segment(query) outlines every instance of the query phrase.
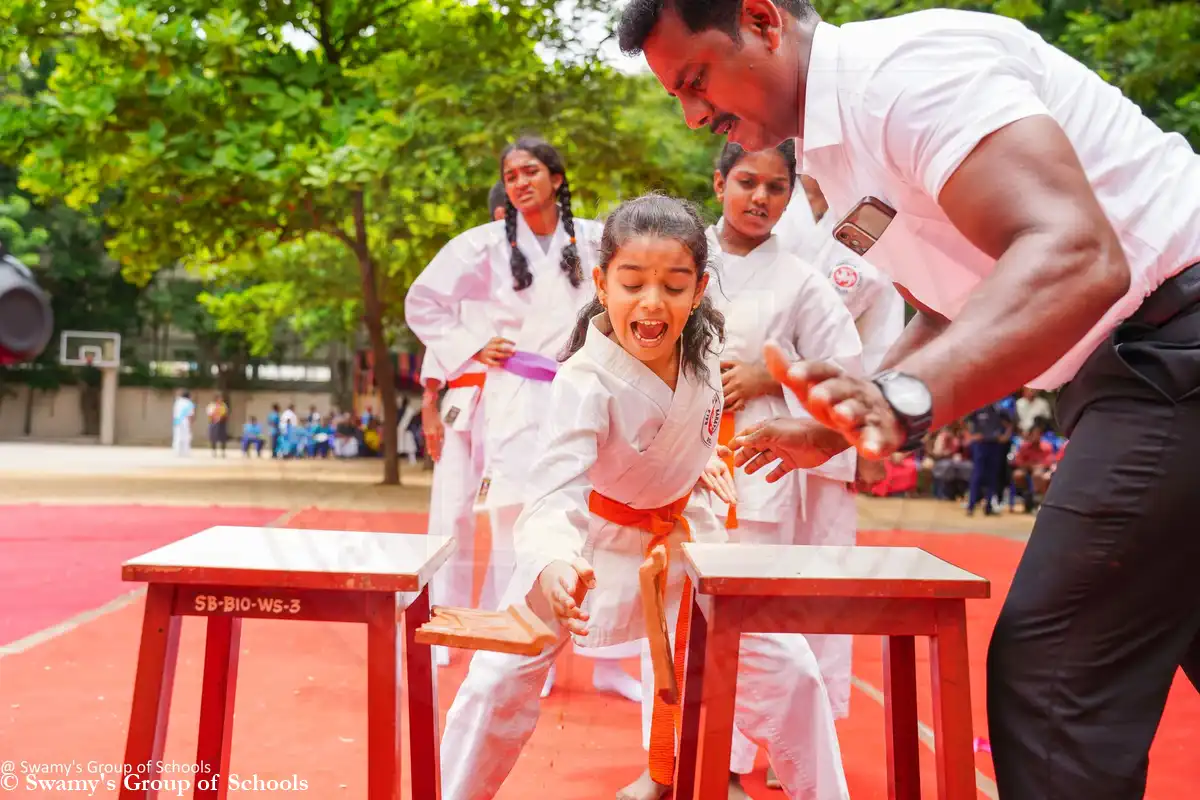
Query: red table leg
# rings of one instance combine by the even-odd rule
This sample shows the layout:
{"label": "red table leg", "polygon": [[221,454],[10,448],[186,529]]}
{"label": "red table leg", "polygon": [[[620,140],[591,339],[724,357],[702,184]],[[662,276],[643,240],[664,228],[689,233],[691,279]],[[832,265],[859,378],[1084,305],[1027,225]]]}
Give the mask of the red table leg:
{"label": "red table leg", "polygon": [[396,597],[394,593],[373,592],[367,598],[368,641],[367,647],[368,735],[368,800],[400,800],[400,713],[398,679]]}
{"label": "red table leg", "polygon": [[685,676],[681,700],[681,725],[680,740],[674,780],[674,797],[678,800],[692,800],[695,796],[697,753],[699,746],[699,732],[702,694],[703,690],[703,669],[706,656],[706,630],[705,617],[699,603],[693,600],[690,631],[685,664]]}
{"label": "red table leg", "polygon": [[915,640],[913,636],[889,636],[884,638],[885,711],[887,734],[888,800],[920,800],[919,744],[915,660]]}
{"label": "red table leg", "polygon": [[207,630],[196,763],[199,769],[193,800],[225,800],[228,792],[229,761],[242,619],[230,616],[212,616],[207,619]]}
{"label": "red table leg", "polygon": [[413,797],[425,800],[440,800],[440,731],[436,689],[436,671],[432,662],[432,652],[430,646],[416,643],[414,638],[418,628],[430,620],[429,586],[426,586],[404,612],[406,686],[408,697],[410,764]]}
{"label": "red table leg", "polygon": [[175,667],[177,659],[181,618],[171,614],[174,595],[174,586],[161,584],[149,584],[147,592],[125,756],[125,769],[137,779],[123,782],[119,795],[120,800],[152,800],[158,793],[141,787],[158,775],[146,765],[161,761],[167,728]]}
{"label": "red table leg", "polygon": [[[736,682],[739,659],[740,629],[740,599],[735,597],[713,597],[707,618],[703,685],[701,691],[698,733],[696,798],[702,799],[727,797],[735,712]],[[693,627],[700,621],[694,619]]]}
{"label": "red table leg", "polygon": [[936,759],[938,780],[938,797],[942,800],[974,800],[977,796],[975,787],[972,718],[965,611],[965,601],[942,601],[937,612],[936,634],[931,640],[931,667]]}

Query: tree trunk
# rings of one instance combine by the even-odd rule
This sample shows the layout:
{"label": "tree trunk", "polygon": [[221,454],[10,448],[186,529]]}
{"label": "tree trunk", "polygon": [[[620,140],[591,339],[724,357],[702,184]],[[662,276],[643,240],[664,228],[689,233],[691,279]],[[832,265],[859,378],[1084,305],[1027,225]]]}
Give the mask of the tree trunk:
{"label": "tree trunk", "polygon": [[384,463],[384,485],[400,485],[400,474],[398,452],[398,414],[395,385],[395,374],[384,334],[382,309],[373,259],[370,254],[367,238],[363,193],[360,189],[353,196],[355,230],[354,249],[360,270],[364,303],[364,316],[375,361],[375,378],[379,388],[383,420],[381,435]]}

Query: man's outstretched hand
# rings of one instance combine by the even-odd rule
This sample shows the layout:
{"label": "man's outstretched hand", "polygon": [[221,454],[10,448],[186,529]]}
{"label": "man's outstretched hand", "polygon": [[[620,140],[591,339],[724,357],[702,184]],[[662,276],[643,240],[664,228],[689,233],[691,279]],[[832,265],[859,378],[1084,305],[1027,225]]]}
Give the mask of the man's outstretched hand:
{"label": "man's outstretched hand", "polygon": [[813,420],[789,418],[778,418],[759,422],[738,433],[731,439],[727,448],[719,448],[718,453],[723,456],[727,450],[732,451],[735,467],[744,467],[747,474],[753,474],[772,464],[776,465],[766,477],[768,483],[776,482],[795,469],[810,469],[819,466],[846,448],[845,442],[834,432]]}
{"label": "man's outstretched hand", "polygon": [[800,402],[815,420],[838,434],[865,458],[874,460],[885,459],[903,445],[906,436],[877,385],[870,381],[845,375],[838,365],[827,362],[804,361],[789,363],[783,351],[776,345],[769,343],[764,350],[765,363],[771,375],[785,387],[793,391]]}

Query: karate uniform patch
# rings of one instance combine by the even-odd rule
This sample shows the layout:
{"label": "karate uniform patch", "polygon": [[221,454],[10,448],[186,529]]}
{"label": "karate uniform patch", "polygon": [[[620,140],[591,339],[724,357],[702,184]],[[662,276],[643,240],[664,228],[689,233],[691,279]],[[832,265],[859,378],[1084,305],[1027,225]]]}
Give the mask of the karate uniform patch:
{"label": "karate uniform patch", "polygon": [[844,293],[848,292],[858,285],[861,277],[859,272],[854,266],[847,264],[843,264],[836,267],[832,272],[830,276],[835,288]]}

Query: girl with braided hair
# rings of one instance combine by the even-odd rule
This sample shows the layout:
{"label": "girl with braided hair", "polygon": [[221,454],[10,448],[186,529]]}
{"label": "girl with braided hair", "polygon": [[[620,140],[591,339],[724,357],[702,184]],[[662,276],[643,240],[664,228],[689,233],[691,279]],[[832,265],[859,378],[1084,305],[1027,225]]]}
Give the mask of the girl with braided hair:
{"label": "girl with braided hair", "polygon": [[[492,547],[479,607],[494,608],[514,569],[513,526],[522,509],[538,429],[549,400],[550,381],[556,357],[568,341],[580,311],[594,295],[589,275],[596,264],[602,226],[597,221],[574,219],[566,166],[555,147],[537,137],[520,137],[500,154],[500,185],[504,193],[502,219],[464,231],[447,244],[415,281],[406,297],[406,323],[446,372],[450,386],[465,379],[481,384],[483,477],[477,492],[475,510],[491,529]],[[597,689],[616,692],[636,703],[641,700],[641,684],[622,669],[615,659],[637,655],[638,647],[600,653],[592,678]],[[536,374],[509,366],[508,361],[517,353],[542,358],[551,368]],[[471,373],[471,364],[486,366],[486,376]],[[543,690],[548,694],[555,678],[552,671]],[[463,541],[458,545],[469,549],[474,544]]]}

